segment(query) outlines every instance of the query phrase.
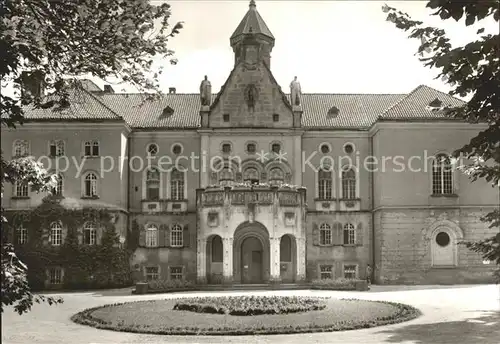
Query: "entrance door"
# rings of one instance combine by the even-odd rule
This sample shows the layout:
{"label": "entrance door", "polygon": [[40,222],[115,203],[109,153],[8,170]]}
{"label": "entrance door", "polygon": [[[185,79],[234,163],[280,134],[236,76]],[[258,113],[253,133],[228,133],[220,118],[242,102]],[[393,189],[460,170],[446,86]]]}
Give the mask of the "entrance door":
{"label": "entrance door", "polygon": [[261,241],[254,237],[249,237],[244,240],[241,246],[241,259],[242,283],[262,283],[262,246]]}

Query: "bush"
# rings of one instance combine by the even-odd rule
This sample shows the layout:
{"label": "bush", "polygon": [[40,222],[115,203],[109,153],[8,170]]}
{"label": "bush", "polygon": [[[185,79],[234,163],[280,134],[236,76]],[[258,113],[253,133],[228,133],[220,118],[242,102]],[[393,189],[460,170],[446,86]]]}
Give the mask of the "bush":
{"label": "bush", "polygon": [[322,289],[343,290],[356,290],[356,282],[359,282],[363,280],[355,279],[338,278],[336,279],[318,279],[311,282],[313,289]]}
{"label": "bush", "polygon": [[173,279],[175,280],[158,280],[148,281],[148,290],[155,291],[160,291],[179,290],[192,289],[194,288],[194,284],[192,282],[183,280],[179,280]]}
{"label": "bush", "polygon": [[183,299],[175,304],[173,308],[175,310],[188,311],[200,313],[225,314],[241,316],[247,316],[269,314],[283,314],[303,312],[324,309],[326,305],[323,298],[293,297],[283,297],[279,296],[269,297],[244,296],[240,297],[212,297],[190,298]]}

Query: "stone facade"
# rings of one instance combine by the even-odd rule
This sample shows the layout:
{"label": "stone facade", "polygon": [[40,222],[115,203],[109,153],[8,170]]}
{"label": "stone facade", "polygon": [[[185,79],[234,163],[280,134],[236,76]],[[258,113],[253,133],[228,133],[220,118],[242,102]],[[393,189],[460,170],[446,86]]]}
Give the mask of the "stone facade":
{"label": "stone facade", "polygon": [[[295,283],[322,278],[366,278],[366,264],[373,265],[375,281],[379,283],[464,283],[489,281],[493,266],[457,242],[482,238],[495,233],[479,220],[480,216],[498,205],[498,191],[481,181],[471,184],[465,175],[432,170],[433,155],[447,153],[469,141],[483,126],[454,122],[429,113],[426,105],[437,99],[447,104],[462,104],[459,100],[424,86],[407,95],[332,95],[302,94],[300,105],[292,104],[272,75],[269,62],[274,39],[252,2],[249,11],[231,38],[231,44],[235,53],[235,66],[219,93],[213,96],[209,105],[200,106],[199,95],[170,94],[143,107],[136,107],[140,102],[134,94],[126,96],[97,91],[95,86],[81,90],[100,110],[75,110],[72,119],[63,119],[54,114],[27,111],[28,123],[15,130],[5,130],[2,135],[5,158],[14,157],[19,139],[29,144],[29,154],[39,158],[49,154],[51,140],[63,139],[70,167],[64,171],[63,195],[68,207],[106,207],[118,213],[117,227],[124,240],[138,234],[138,247],[130,260],[134,279],[182,279],[206,283]],[[5,189],[3,205],[10,212],[39,205],[43,196],[29,192],[21,195],[15,187]],[[89,170],[97,173],[95,196],[86,198],[87,186],[84,177]],[[99,142],[99,155],[86,157],[85,144],[92,141]],[[370,157],[382,161],[384,167],[373,171],[365,162]],[[418,171],[411,170],[411,157],[417,157],[417,167],[429,166]],[[51,169],[57,169],[56,159],[51,158]]]}

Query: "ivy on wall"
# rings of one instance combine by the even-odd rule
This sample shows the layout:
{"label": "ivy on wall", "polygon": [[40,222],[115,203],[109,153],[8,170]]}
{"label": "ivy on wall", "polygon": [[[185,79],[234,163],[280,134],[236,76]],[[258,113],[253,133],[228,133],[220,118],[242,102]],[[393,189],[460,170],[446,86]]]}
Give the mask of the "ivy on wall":
{"label": "ivy on wall", "polygon": [[[64,268],[63,287],[71,289],[120,287],[130,285],[131,281],[129,258],[132,252],[128,244],[123,247],[120,246],[119,237],[113,222],[113,214],[106,209],[87,208],[79,209],[66,209],[60,203],[61,199],[56,197],[46,197],[40,206],[32,210],[5,214],[8,219],[10,239],[15,245],[18,256],[28,267],[28,280],[32,289],[40,290],[45,288],[45,283],[48,279],[47,270],[54,267]],[[97,240],[95,245],[83,245],[83,228],[86,221],[93,221],[97,226]],[[63,225],[62,242],[61,246],[52,246],[49,242],[50,224],[59,220]],[[21,226],[27,230],[27,242],[23,244],[18,244],[16,229]]]}

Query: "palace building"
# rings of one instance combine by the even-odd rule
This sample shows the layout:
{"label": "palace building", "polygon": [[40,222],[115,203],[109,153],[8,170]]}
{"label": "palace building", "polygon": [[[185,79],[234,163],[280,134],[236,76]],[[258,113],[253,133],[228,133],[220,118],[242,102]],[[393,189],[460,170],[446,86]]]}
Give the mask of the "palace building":
{"label": "palace building", "polygon": [[[252,2],[230,39],[234,54],[234,67],[218,93],[212,92],[209,78],[202,78],[199,94],[179,94],[173,89],[159,99],[144,101],[144,95],[115,93],[109,85],[102,89],[86,79],[74,91],[70,107],[62,111],[26,108],[26,124],[11,130],[3,130],[1,142],[5,159],[27,155],[42,158],[61,176],[57,189],[63,206],[78,209],[87,207],[104,208],[115,215],[114,221],[123,243],[135,236],[139,242],[130,263],[135,280],[181,279],[211,284],[290,283],[328,278],[366,278],[367,263],[373,266],[375,283],[468,283],[489,281],[493,266],[458,242],[465,240],[477,240],[495,234],[479,217],[498,206],[499,191],[481,180],[472,184],[465,175],[450,167],[451,162],[442,159],[476,135],[484,127],[448,119],[443,114],[442,107],[462,105],[462,101],[422,84],[408,94],[308,94],[292,74],[285,94],[273,76],[271,58],[275,38]],[[38,207],[45,195],[31,192],[25,184],[5,188],[3,204],[7,213]],[[102,235],[98,223],[86,223],[81,229],[80,245],[98,245]],[[61,220],[47,227],[47,245],[60,246],[66,238],[66,224]],[[64,266],[48,267],[47,285],[62,283]],[[20,226],[16,245],[31,240]],[[56,169],[55,162],[65,157],[66,164]]]}

